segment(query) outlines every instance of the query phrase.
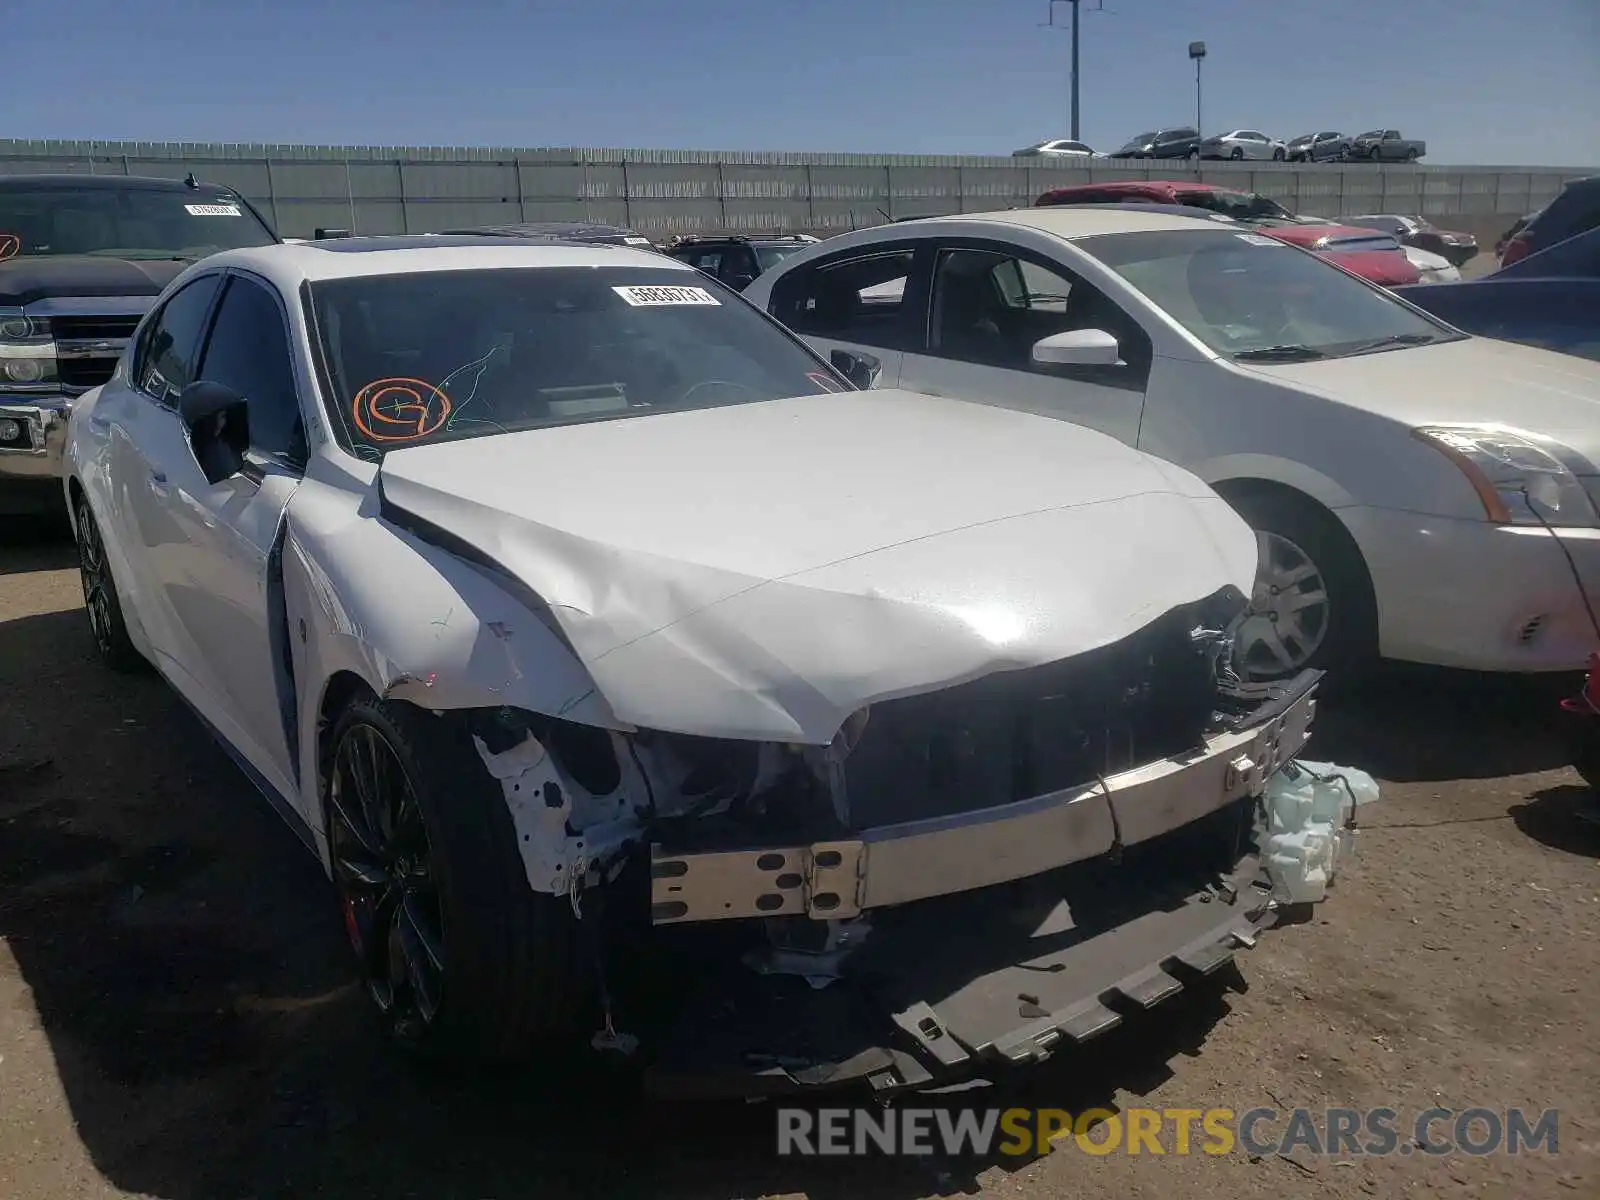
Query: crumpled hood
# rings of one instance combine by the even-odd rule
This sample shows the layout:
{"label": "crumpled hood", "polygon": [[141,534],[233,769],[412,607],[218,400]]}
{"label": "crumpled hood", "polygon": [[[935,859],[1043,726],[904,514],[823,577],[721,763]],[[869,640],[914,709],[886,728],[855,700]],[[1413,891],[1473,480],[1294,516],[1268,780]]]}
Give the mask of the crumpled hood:
{"label": "crumpled hood", "polygon": [[112,296],[157,296],[168,283],[190,264],[184,261],[138,261],[96,256],[42,256],[14,258],[0,263],[0,305],[21,306],[46,298]]}
{"label": "crumpled hood", "polygon": [[1250,371],[1313,390],[1339,402],[1416,426],[1432,423],[1500,423],[1553,437],[1571,446],[1600,467],[1600,362],[1490,338],[1471,337],[1458,341],[1323,361],[1271,365],[1249,364]]}
{"label": "crumpled hood", "polygon": [[1091,430],[1028,414],[894,390],[872,390],[575,425],[402,449],[386,456],[379,477],[387,513],[401,523],[414,516],[494,559],[543,598],[618,719],[637,725],[706,735],[825,743],[860,705],[1074,655],[1125,637],[1174,607],[1203,599],[1230,585],[1249,592],[1257,563],[1253,533],[1200,479]]}

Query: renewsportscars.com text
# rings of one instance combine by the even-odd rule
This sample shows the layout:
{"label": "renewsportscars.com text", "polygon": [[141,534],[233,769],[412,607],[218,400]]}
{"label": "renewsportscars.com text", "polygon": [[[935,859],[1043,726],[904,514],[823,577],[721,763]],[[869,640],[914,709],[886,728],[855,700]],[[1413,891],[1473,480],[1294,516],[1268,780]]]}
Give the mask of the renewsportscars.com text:
{"label": "renewsportscars.com text", "polygon": [[940,1155],[952,1157],[1001,1155],[1033,1157],[1070,1147],[1092,1155],[1128,1154],[1221,1156],[1241,1151],[1254,1157],[1298,1153],[1331,1157],[1463,1154],[1473,1156],[1558,1152],[1558,1110],[1548,1109],[1534,1113],[1518,1108],[1424,1109],[1408,1115],[1394,1108],[1255,1109],[1130,1108],[1117,1113],[1103,1107],[1074,1113],[1061,1109],[958,1109],[898,1107],[886,1109],[776,1109],[778,1154],[788,1156]]}

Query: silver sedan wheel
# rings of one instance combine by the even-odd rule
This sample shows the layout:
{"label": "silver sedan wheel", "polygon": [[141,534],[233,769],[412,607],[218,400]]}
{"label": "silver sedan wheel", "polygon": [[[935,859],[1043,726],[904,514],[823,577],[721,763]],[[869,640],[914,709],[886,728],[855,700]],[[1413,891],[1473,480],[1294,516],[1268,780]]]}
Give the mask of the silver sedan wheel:
{"label": "silver sedan wheel", "polygon": [[1303,669],[1327,639],[1330,613],[1328,593],[1322,571],[1301,547],[1278,533],[1258,531],[1259,566],[1248,614],[1237,635],[1237,661],[1242,674],[1251,679],[1281,678]]}

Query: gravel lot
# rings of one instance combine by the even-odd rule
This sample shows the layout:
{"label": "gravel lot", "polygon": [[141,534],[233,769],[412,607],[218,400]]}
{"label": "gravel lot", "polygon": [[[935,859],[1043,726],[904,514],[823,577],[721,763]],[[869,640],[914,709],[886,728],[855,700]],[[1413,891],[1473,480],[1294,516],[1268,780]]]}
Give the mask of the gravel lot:
{"label": "gravel lot", "polygon": [[1035,1161],[946,1163],[777,1160],[771,1112],[757,1105],[636,1104],[610,1110],[575,1087],[542,1102],[513,1079],[468,1086],[428,1080],[396,1067],[379,1045],[349,984],[342,933],[322,872],[158,680],[112,678],[94,662],[69,544],[0,542],[0,927],[0,1197],[462,1197],[574,1196],[883,1198],[903,1200],[950,1191],[1013,1197],[1131,1197],[1600,1196],[1600,1024],[1595,997],[1600,901],[1600,831],[1575,815],[1584,795],[1547,728],[1556,688],[1393,670],[1361,704],[1323,704],[1313,752],[1372,770],[1386,785],[1348,875],[1310,922],[1277,930],[1216,977],[978,1102],[1062,1107],[1357,1106],[1561,1109],[1558,1156],[1331,1159],[1086,1156],[1072,1147]]}

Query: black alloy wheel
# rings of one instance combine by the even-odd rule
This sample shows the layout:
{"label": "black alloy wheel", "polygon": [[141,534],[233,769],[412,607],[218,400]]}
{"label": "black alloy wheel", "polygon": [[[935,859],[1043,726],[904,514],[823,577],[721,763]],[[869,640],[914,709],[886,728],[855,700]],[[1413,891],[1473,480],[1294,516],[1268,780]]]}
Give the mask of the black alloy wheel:
{"label": "black alloy wheel", "polygon": [[75,501],[74,510],[81,582],[86,612],[96,648],[103,662],[116,671],[124,673],[138,672],[144,665],[144,660],[130,639],[100,531],[87,500],[80,495]]}
{"label": "black alloy wheel", "polygon": [[423,1042],[439,1013],[445,982],[445,935],[431,843],[413,781],[385,735],[373,725],[358,721],[347,725],[335,749],[329,783],[330,855],[347,931],[366,988],[389,1035],[406,1047]]}

